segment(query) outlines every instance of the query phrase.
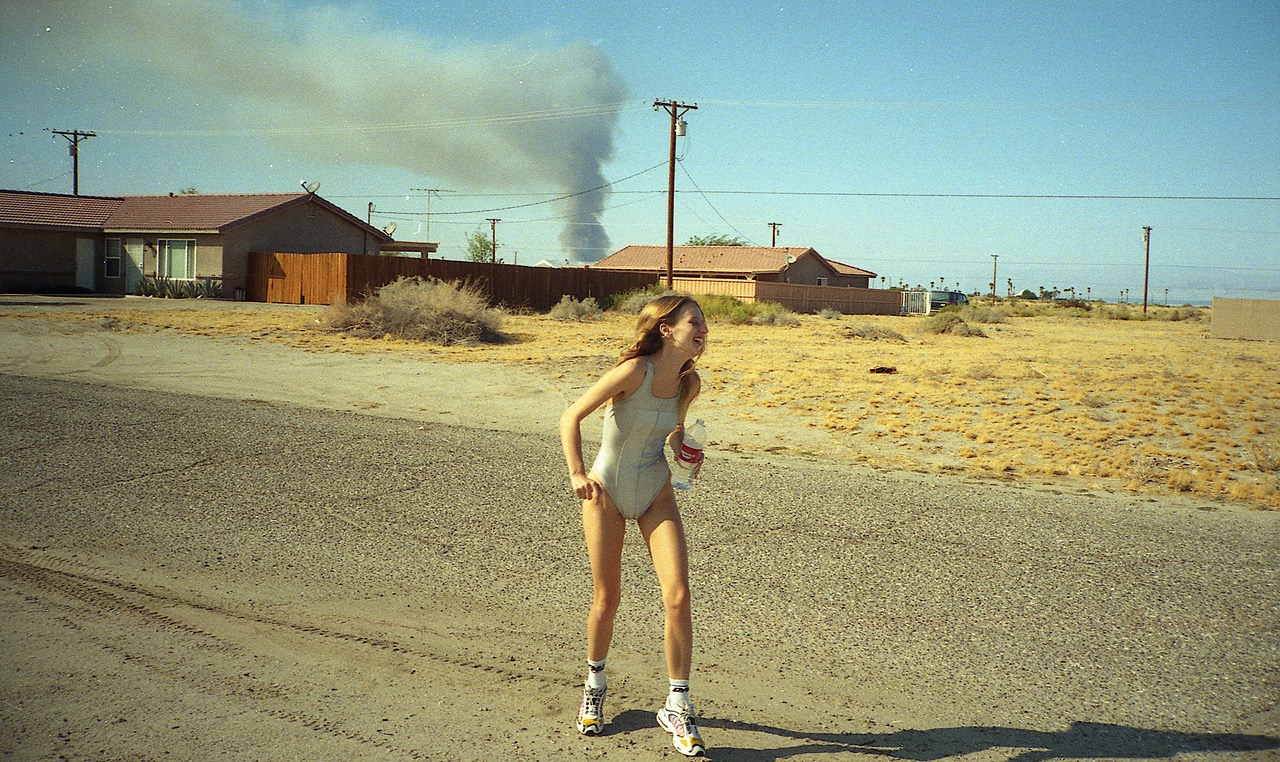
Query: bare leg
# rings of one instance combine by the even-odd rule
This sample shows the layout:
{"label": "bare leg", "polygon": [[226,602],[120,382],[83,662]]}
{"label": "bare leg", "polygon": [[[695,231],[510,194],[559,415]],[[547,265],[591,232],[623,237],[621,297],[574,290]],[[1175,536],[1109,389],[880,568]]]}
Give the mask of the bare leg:
{"label": "bare leg", "polygon": [[621,597],[621,557],[626,523],[606,492],[598,500],[583,500],[583,519],[584,533],[593,577],[593,597],[587,625],[587,658],[595,662],[607,658],[614,628],[614,621]]}
{"label": "bare leg", "polygon": [[685,680],[690,678],[693,643],[693,637],[687,547],[681,518],[672,487],[667,484],[659,494],[647,512],[639,518],[638,524],[647,545],[662,591],[665,614],[664,638],[668,671],[670,679]]}

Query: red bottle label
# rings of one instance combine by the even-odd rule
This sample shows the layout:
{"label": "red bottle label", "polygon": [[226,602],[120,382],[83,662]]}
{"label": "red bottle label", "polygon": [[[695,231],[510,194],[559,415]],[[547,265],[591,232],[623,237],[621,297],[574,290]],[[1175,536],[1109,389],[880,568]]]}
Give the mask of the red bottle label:
{"label": "red bottle label", "polygon": [[700,461],[702,453],[702,448],[695,448],[682,444],[678,455],[678,459],[683,462],[692,465],[696,464]]}

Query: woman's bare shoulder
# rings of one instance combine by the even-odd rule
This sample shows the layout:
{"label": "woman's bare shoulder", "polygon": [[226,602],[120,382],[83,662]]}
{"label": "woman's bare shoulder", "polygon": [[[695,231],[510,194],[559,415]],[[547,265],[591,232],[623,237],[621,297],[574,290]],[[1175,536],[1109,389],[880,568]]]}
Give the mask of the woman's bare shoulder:
{"label": "woman's bare shoulder", "polygon": [[638,389],[643,382],[647,371],[648,364],[645,357],[629,358],[621,362],[605,375],[612,377],[615,383],[619,385],[625,397]]}

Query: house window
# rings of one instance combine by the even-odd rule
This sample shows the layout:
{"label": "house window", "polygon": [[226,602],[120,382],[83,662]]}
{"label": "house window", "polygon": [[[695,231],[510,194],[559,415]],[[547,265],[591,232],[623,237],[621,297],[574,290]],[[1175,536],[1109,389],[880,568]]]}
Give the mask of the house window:
{"label": "house window", "polygon": [[821,286],[828,286],[828,278],[824,277],[816,277],[816,285]]}
{"label": "house window", "polygon": [[104,265],[104,277],[109,278],[120,278],[122,270],[122,246],[121,239],[115,238],[107,238],[106,245]]}
{"label": "house window", "polygon": [[195,240],[173,240],[159,239],[158,244],[159,263],[158,268],[160,277],[176,279],[193,279],[195,275]]}

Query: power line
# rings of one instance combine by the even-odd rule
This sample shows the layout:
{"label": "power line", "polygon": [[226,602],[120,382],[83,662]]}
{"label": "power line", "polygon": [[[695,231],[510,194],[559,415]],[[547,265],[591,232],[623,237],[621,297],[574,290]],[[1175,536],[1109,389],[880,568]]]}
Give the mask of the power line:
{"label": "power line", "polygon": [[758,108],[788,108],[838,110],[869,110],[873,111],[898,110],[1109,110],[1145,108],[1199,108],[1206,109],[1229,108],[1274,108],[1280,105],[1280,98],[1252,99],[1160,100],[1156,99],[1123,101],[1081,101],[1047,102],[1017,101],[993,102],[937,101],[756,101],[700,100],[704,104]]}
{"label": "power line", "polygon": [[[436,212],[436,216],[457,216],[506,211],[548,204],[601,190],[641,175],[663,166],[663,164],[658,164],[635,173],[626,177],[588,189],[543,200],[521,204],[500,207],[451,212]],[[404,216],[413,216],[420,215],[420,212],[383,212],[387,214],[398,214]]]}
{"label": "power line", "polygon": [[679,162],[682,170],[691,183],[707,204],[726,225],[731,229],[741,238],[748,240],[752,245],[756,245],[754,240],[751,237],[744,234],[725,218],[723,214],[714,206],[706,196],[688,171],[683,162]]}
{"label": "power line", "polygon": [[32,183],[22,187],[21,190],[28,190],[65,177],[73,173],[69,170],[56,176]]}
{"label": "power line", "polygon": [[1144,195],[1074,194],[1002,194],[980,193],[917,193],[895,192],[832,192],[810,191],[752,191],[710,190],[701,192],[705,195],[751,195],[774,196],[841,197],[894,198],[949,198],[972,199],[1032,199],[1055,200],[1149,200],[1172,201],[1260,201],[1269,202],[1280,201],[1280,197],[1236,196],[1166,196]]}

